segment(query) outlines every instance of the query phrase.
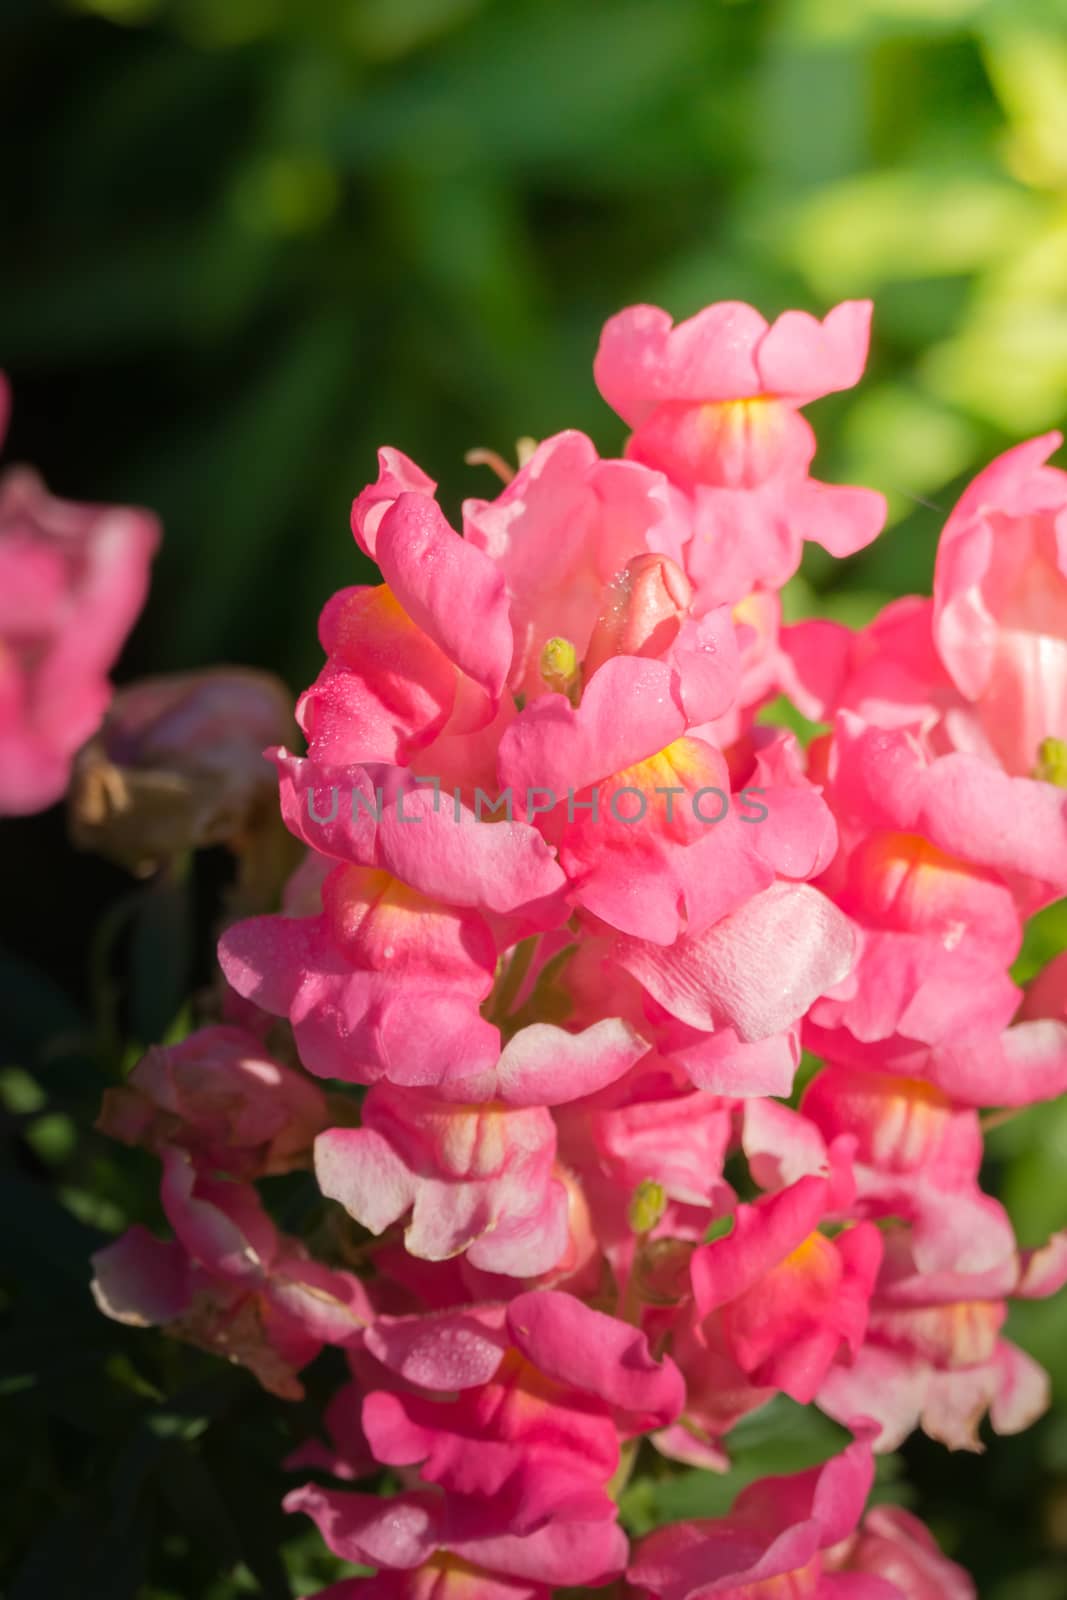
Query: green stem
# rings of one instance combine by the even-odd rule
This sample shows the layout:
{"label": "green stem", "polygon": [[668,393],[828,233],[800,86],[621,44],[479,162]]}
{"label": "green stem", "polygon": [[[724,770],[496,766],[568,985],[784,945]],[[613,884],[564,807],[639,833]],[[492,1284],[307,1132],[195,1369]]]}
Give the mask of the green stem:
{"label": "green stem", "polygon": [[636,1242],[634,1254],[623,1291],[620,1295],[615,1315],[618,1319],[639,1328],[641,1323],[642,1300],[640,1290],[640,1281],[639,1262],[644,1240],[639,1236]]}
{"label": "green stem", "polygon": [[617,1502],[625,1489],[632,1473],[636,1460],[640,1438],[632,1438],[621,1444],[619,1465],[606,1487],[607,1495]]}
{"label": "green stem", "polygon": [[141,891],[134,891],[113,904],[104,915],[97,927],[90,942],[88,962],[89,988],[94,1016],[97,1058],[114,1072],[121,1054],[121,1038],[118,1023],[119,990],[111,969],[112,958],[119,938],[141,904]]}
{"label": "green stem", "polygon": [[987,1113],[980,1118],[980,1129],[983,1134],[1008,1123],[1019,1117],[1022,1113],[1030,1108],[1026,1106],[1005,1108],[1000,1110]]}
{"label": "green stem", "polygon": [[517,945],[501,978],[493,1000],[490,1020],[497,1026],[503,1028],[528,974],[541,938],[541,934],[535,934]]}

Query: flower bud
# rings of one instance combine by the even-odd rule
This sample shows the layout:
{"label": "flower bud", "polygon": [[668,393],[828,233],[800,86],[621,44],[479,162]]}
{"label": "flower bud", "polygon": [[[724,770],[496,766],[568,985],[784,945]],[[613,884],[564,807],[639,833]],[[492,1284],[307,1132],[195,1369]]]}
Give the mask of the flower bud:
{"label": "flower bud", "polygon": [[579,664],[575,647],[569,639],[557,636],[548,640],[542,649],[539,664],[540,676],[547,687],[554,692],[567,694],[578,679]]}
{"label": "flower bud", "polygon": [[631,1229],[638,1235],[643,1235],[651,1232],[662,1218],[667,1202],[666,1192],[661,1184],[652,1179],[645,1179],[636,1187],[630,1202],[628,1216]]}
{"label": "flower bud", "polygon": [[1042,740],[1038,748],[1038,759],[1034,774],[1035,778],[1062,788],[1067,788],[1067,742],[1054,737],[1048,737]]}
{"label": "flower bud", "polygon": [[650,657],[662,656],[671,646],[687,613],[692,597],[692,587],[681,569],[668,557],[651,552],[635,556],[607,585],[598,618],[585,656],[584,667],[586,679],[610,657],[621,654]]}

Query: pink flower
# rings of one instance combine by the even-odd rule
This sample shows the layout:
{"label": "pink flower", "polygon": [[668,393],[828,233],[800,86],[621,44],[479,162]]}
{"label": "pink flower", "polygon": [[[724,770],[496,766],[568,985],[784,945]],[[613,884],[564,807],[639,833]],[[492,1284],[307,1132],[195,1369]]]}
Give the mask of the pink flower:
{"label": "pink flower", "polygon": [[[373,525],[373,547],[365,544],[383,572],[383,586],[342,590],[325,607],[320,622],[320,640],[329,658],[326,668],[298,705],[298,717],[315,759],[335,766],[365,760],[404,763],[442,732],[471,733],[493,722],[511,668],[513,640],[505,578],[493,561],[450,528],[432,496],[419,488],[374,503],[373,516],[353,516],[358,537]],[[472,614],[480,620],[476,631],[468,626]]]}
{"label": "pink flower", "polygon": [[360,759],[406,763],[441,734],[451,720],[462,688],[457,668],[437,643],[409,617],[387,585],[343,590],[328,603],[320,623],[320,638],[330,658],[313,685],[301,696],[296,713],[314,757],[335,765]]}
{"label": "pink flower", "polygon": [[[728,1019],[731,1000],[724,991],[717,995],[713,1015],[686,1004],[684,975],[707,959],[709,976],[721,971],[729,983],[724,948],[731,934],[745,946],[745,921],[725,919],[723,926],[697,941],[679,943],[679,992],[676,999],[669,991],[670,975],[658,971],[655,948],[647,952],[647,967],[640,946],[614,937],[610,929],[588,916],[578,920],[578,941],[554,948],[550,937],[543,940],[544,959],[536,971],[527,1004],[534,998],[573,1027],[589,1027],[607,1012],[625,1020],[654,1046],[661,1069],[671,1074],[675,1086],[687,1081],[714,1094],[738,1098],[762,1094],[789,1095],[800,1056],[799,1029],[787,1021],[755,1038],[739,1036],[738,1026],[745,1030],[755,1022],[754,1010],[771,986],[757,969],[752,970],[751,1010],[746,1019],[739,1010]],[[789,894],[771,895],[748,920],[749,928],[765,916],[774,921],[774,900],[780,915]],[[794,918],[801,921],[811,908],[805,900],[793,906]],[[851,946],[851,926],[843,918],[836,926]],[[672,1007],[685,1013],[686,1021],[672,1014]],[[647,972],[647,986],[637,979]],[[623,963],[633,964],[634,977]]]}
{"label": "pink flower", "polygon": [[677,326],[658,308],[636,305],[608,320],[593,368],[602,394],[633,429],[626,456],[662,471],[690,497],[693,532],[685,553],[686,567],[704,604],[741,601],[758,584],[778,589],[797,568],[804,539],[815,539],[837,557],[855,552],[878,534],[886,515],[883,498],[871,491],[824,485],[807,477],[816,442],[798,408],[818,396],[856,384],[865,365],[871,308],[869,302],[846,302],[833,309],[822,324],[803,312],[787,312],[772,325],[747,304],[727,302],[711,306]]}
{"label": "pink flower", "polygon": [[314,1152],[319,1186],[376,1235],[411,1212],[404,1243],[411,1254],[435,1262],[466,1252],[472,1267],[525,1279],[550,1271],[560,1262],[569,1242],[567,1194],[556,1175],[556,1129],[546,1105],[578,1097],[622,1075],[648,1047],[623,1022],[607,1020],[576,1036],[544,1023],[519,1031],[505,1047],[492,1073],[458,1087],[479,1098],[479,1104],[378,1084],[364,1099],[360,1129],[336,1128],[320,1135]]}
{"label": "pink flower", "polygon": [[161,1155],[169,1144],[181,1147],[205,1170],[218,1169],[246,1179],[309,1165],[312,1141],[328,1122],[327,1102],[318,1088],[297,1072],[272,1058],[257,1038],[235,1027],[216,1026],[201,1029],[176,1045],[152,1047],[139,1063],[123,1086],[105,1091],[99,1130],[127,1144],[139,1144]]}
{"label": "pink flower", "polygon": [[[724,1163],[733,1141],[734,1117],[731,1103],[694,1089],[681,1069],[662,1056],[649,1054],[623,1078],[598,1094],[554,1110],[561,1160],[576,1179],[588,1209],[598,1264],[605,1258],[617,1284],[618,1304],[624,1303],[631,1281],[640,1302],[655,1305],[676,1304],[688,1298],[688,1252],[705,1234],[710,1220],[731,1210],[737,1197],[724,1175]],[[632,1206],[651,1187],[656,1197],[650,1223],[637,1227]],[[595,1276],[589,1279],[590,1287],[604,1286]]]}
{"label": "pink flower", "polygon": [[[322,884],[323,911],[318,917],[260,917],[228,929],[218,944],[222,970],[238,992],[276,1015],[290,1018],[302,1060],[311,1073],[362,1083],[391,1082],[439,1090],[453,1098],[492,1099],[500,1093],[513,1104],[532,1104],[518,1085],[518,1075],[538,1070],[537,1092],[549,1095],[542,1104],[587,1093],[599,1074],[617,1075],[647,1047],[635,1045],[634,1031],[606,1022],[581,1046],[573,1035],[525,1029],[501,1051],[501,1033],[481,1010],[492,991],[497,954],[493,926],[475,910],[430,900],[380,870],[338,865]],[[541,1044],[539,1065],[531,1053]],[[555,1050],[555,1065],[543,1057]],[[611,1050],[623,1052],[616,1065]]]}
{"label": "pink flower", "polygon": [[841,713],[836,724],[829,768],[831,804],[845,833],[846,845],[882,831],[919,838],[931,846],[934,868],[944,865],[944,856],[967,865],[954,868],[959,881],[954,895],[951,883],[935,870],[928,887],[921,881],[894,895],[892,882],[882,890],[883,904],[897,926],[985,921],[990,927],[985,940],[1010,959],[1018,936],[1014,920],[997,907],[1012,901],[1025,916],[1058,897],[1067,889],[1067,797],[1050,785],[1007,776],[976,757],[958,752],[937,756],[912,731],[864,726],[853,714]]}
{"label": "pink flower", "polygon": [[494,1104],[466,1106],[379,1085],[364,1100],[361,1128],[330,1130],[316,1144],[316,1173],[322,1192],[342,1203],[351,1215],[377,1235],[411,1211],[413,1217],[405,1232],[405,1248],[413,1255],[439,1261],[467,1251],[474,1266],[524,1277],[551,1269],[563,1253],[568,1235],[565,1192],[555,1178],[555,1128],[546,1109],[509,1110]]}
{"label": "pink flower", "polygon": [[494,821],[488,809],[496,794],[478,796],[457,780],[460,796],[448,790],[447,775],[433,773],[422,779],[403,768],[379,764],[330,767],[277,750],[269,752],[278,767],[282,815],[289,830],[309,847],[336,860],[383,869],[426,897],[515,919],[505,929],[520,938],[527,931],[548,928],[565,919],[566,908],[561,897],[566,881],[539,831],[530,824],[502,814]]}
{"label": "pink flower", "polygon": [[926,1081],[851,1069],[829,1068],[815,1075],[801,1102],[802,1111],[828,1142],[846,1136],[854,1141],[853,1169],[858,1187],[854,1211],[864,1217],[905,1220],[912,1224],[911,1242],[916,1266],[922,1273],[951,1269],[969,1272],[985,1271],[1015,1256],[1015,1239],[1006,1214],[998,1203],[981,1192],[977,1181],[984,1152],[977,1112],[954,1107],[947,1094]]}
{"label": "pink flower", "polygon": [[657,553],[678,560],[688,529],[664,476],[632,462],[601,461],[589,439],[570,430],[544,441],[507,487],[494,501],[468,500],[464,505],[464,530],[468,541],[491,557],[507,581],[516,646],[509,682],[512,692],[530,697],[545,691],[539,663],[546,643],[558,637],[569,642],[589,674],[600,661],[588,655],[607,587],[633,562]]}
{"label": "pink flower", "polygon": [[715,303],[676,327],[662,310],[643,305],[628,308],[610,319],[603,332],[593,371],[602,394],[631,427],[638,427],[663,406],[714,404],[766,396],[799,407],[833,391],[853,387],[862,376],[868,348],[871,303],[847,301],[834,309],[822,324],[804,312],[787,312],[771,325],[752,307],[736,302]]}
{"label": "pink flower", "polygon": [[739,1205],[730,1232],[695,1250],[690,1267],[697,1313],[705,1320],[714,1314],[715,1333],[722,1349],[755,1386],[782,1390],[803,1404],[813,1400],[830,1368],[840,1357],[853,1358],[863,1343],[870,1299],[882,1255],[880,1234],[870,1223],[859,1223],[827,1237],[818,1226],[825,1216],[847,1205],[847,1190],[842,1194],[843,1173],[827,1176],[808,1175],[751,1205]]}
{"label": "pink flower", "polygon": [[936,754],[954,750],[976,756],[1018,778],[1049,776],[1048,743],[1067,739],[1067,566],[1062,550],[1067,513],[1067,473],[1043,464],[1061,436],[1052,434],[1021,444],[998,458],[970,484],[946,523],[939,544],[932,600],[911,596],[893,602],[859,634],[818,618],[785,630],[783,644],[792,664],[784,675],[790,692],[808,716],[822,717],[833,709],[853,709],[867,722],[884,727],[917,725]]}
{"label": "pink flower", "polygon": [[[375,536],[373,556],[388,587],[413,624],[432,640],[457,670],[483,691],[489,702],[496,703],[507,681],[514,649],[505,579],[495,563],[449,527],[436,503],[423,493],[403,493],[381,518]],[[476,631],[468,625],[472,614],[480,621]],[[474,716],[467,720],[470,730],[479,725]],[[340,643],[351,646],[351,637],[343,634]]]}
{"label": "pink flower", "polygon": [[98,728],[111,697],[108,675],[146,597],[149,566],[159,540],[159,525],[151,513],[127,508],[85,505],[54,498],[31,470],[16,467],[0,478],[0,813],[20,815],[40,811],[59,799],[67,787],[74,753]]}
{"label": "pink flower", "polygon": [[[558,1160],[552,1171],[554,1197],[556,1184],[564,1191],[564,1247],[550,1268],[536,1272],[514,1272],[501,1267],[491,1271],[475,1265],[469,1252],[435,1261],[410,1253],[403,1238],[384,1237],[374,1248],[374,1258],[381,1275],[403,1291],[402,1308],[445,1309],[474,1302],[510,1300],[522,1292],[557,1288],[587,1299],[601,1285],[602,1244],[594,1232],[589,1197],[576,1174]],[[499,1242],[511,1254],[513,1242],[506,1232]]]}
{"label": "pink flower", "polygon": [[300,1398],[304,1391],[295,1374],[318,1354],[324,1343],[343,1344],[355,1338],[372,1313],[357,1279],[314,1262],[299,1243],[278,1234],[252,1186],[197,1176],[185,1152],[174,1150],[165,1153],[162,1201],[176,1238],[165,1243],[138,1225],[95,1255],[93,1293],[100,1309],[116,1320],[138,1326],[162,1326],[170,1335],[215,1352],[250,1369],[265,1388],[285,1399]]}
{"label": "pink flower", "polygon": [[869,1443],[859,1440],[824,1466],[795,1476],[764,1479],[741,1492],[730,1515],[719,1519],[678,1523],[653,1532],[637,1546],[626,1576],[650,1600],[703,1600],[720,1594],[726,1600],[760,1600],[777,1592],[815,1600],[895,1600],[898,1592],[877,1578],[859,1579],[836,1577],[826,1553],[855,1531],[874,1477]]}
{"label": "pink flower", "polygon": [[515,1535],[494,1508],[428,1492],[401,1493],[388,1498],[323,1488],[309,1484],[288,1494],[283,1506],[290,1512],[303,1511],[313,1518],[329,1548],[343,1560],[377,1568],[377,1577],[345,1579],[318,1594],[318,1600],[358,1600],[364,1594],[391,1600],[546,1600],[558,1587],[574,1584],[597,1586],[617,1576],[625,1566],[627,1547],[624,1534],[613,1521],[549,1523],[528,1535]]}
{"label": "pink flower", "polygon": [[870,1508],[856,1532],[827,1555],[828,1565],[835,1571],[866,1574],[886,1580],[890,1591],[908,1600],[977,1600],[977,1592],[969,1575],[943,1555],[930,1533],[914,1515],[897,1506],[885,1505]]}
{"label": "pink flower", "polygon": [[[721,1174],[732,1135],[733,1118],[730,1103],[695,1089],[663,1057],[645,1057],[634,1071],[599,1095],[555,1112],[568,1164],[596,1167],[604,1174],[607,1190],[617,1195],[623,1208],[639,1183],[649,1179],[661,1185],[667,1198],[696,1206],[712,1206],[720,1195],[730,1192]],[[591,1170],[585,1181],[592,1182]]]}
{"label": "pink flower", "polygon": [[366,1349],[404,1382],[404,1388],[371,1391],[363,1405],[363,1427],[377,1460],[397,1467],[419,1463],[422,1479],[457,1494],[489,1502],[514,1534],[527,1535],[551,1522],[611,1522],[616,1508],[605,1488],[619,1465],[619,1434],[626,1438],[673,1421],[685,1397],[680,1375],[670,1358],[655,1362],[642,1333],[562,1292],[547,1290],[518,1296],[505,1307],[479,1307],[419,1317],[379,1318],[366,1335]]}
{"label": "pink flower", "polygon": [[[808,1017],[803,1028],[807,1048],[842,1067],[863,1070],[869,1066],[916,1081],[934,1092],[930,1103],[936,1102],[938,1092],[955,1106],[976,1107],[987,1106],[1018,1107],[1053,1098],[1067,1089],[1067,1023],[1064,1019],[1062,966],[1054,962],[1030,987],[1011,1025],[997,1031],[1018,995],[1016,990],[994,997],[994,1013],[983,1016],[966,991],[974,979],[974,968],[948,966],[943,1001],[948,1006],[958,1003],[955,1029],[948,1030],[942,1042],[934,1044],[894,1035],[880,1041],[864,1041],[846,1030],[823,1026]],[[819,1003],[818,1016],[832,1015],[829,1003]],[[986,966],[978,975],[988,982],[993,968]],[[937,976],[927,964],[927,981]],[[914,982],[922,981],[917,963]],[[1052,993],[1058,981],[1059,997]]]}
{"label": "pink flower", "polygon": [[946,524],[940,540],[934,582],[932,629],[936,651],[971,714],[949,714],[952,743],[991,757],[1011,773],[1030,777],[1040,762],[1040,748],[1045,738],[1067,739],[1067,473],[1042,464],[1063,439],[1057,433],[1020,444],[997,459],[969,486]]}
{"label": "pink flower", "polygon": [[[615,946],[616,959],[658,1005],[690,1029],[709,1034],[721,1029],[731,1030],[734,1038],[751,1045],[773,1040],[800,1019],[816,999],[842,981],[851,970],[856,953],[853,925],[827,898],[809,885],[781,882],[764,889],[699,934],[681,938],[668,947],[647,940],[619,938]],[[775,950],[773,971],[765,964],[764,951]]]}
{"label": "pink flower", "polygon": [[1037,1298],[1053,1294],[1067,1282],[1067,1234],[1056,1235],[1042,1250],[1005,1256],[988,1269],[970,1272],[961,1267],[933,1271],[920,1269],[910,1229],[900,1228],[887,1233],[885,1260],[872,1301],[867,1337],[852,1366],[832,1368],[818,1393],[819,1406],[844,1422],[860,1408],[879,1426],[878,1450],[893,1450],[916,1426],[953,1449],[981,1450],[976,1428],[987,1412],[994,1432],[1006,1435],[1024,1430],[1048,1407],[1048,1376],[1027,1354],[999,1335],[1007,1313],[1006,1297]]}
{"label": "pink flower", "polygon": [[381,870],[338,864],[322,884],[323,913],[316,917],[267,916],[237,924],[224,933],[218,951],[225,977],[241,995],[275,1015],[289,1017],[304,1065],[316,1075],[366,1083],[387,1077],[399,1082],[426,1086],[491,1068],[499,1053],[499,1034],[478,1012],[491,990],[497,952],[488,926],[476,911],[434,902]]}
{"label": "pink flower", "polygon": [[817,791],[772,755],[763,771],[757,763],[752,789],[735,794],[724,754],[691,731],[685,704],[686,672],[677,673],[664,661],[618,656],[608,659],[593,676],[576,708],[562,695],[542,696],[522,711],[501,738],[500,775],[516,794],[531,796],[542,788],[560,803],[529,811],[556,847],[575,902],[620,931],[669,946],[684,932],[696,934],[780,877],[805,878],[820,872],[833,858],[834,826]]}
{"label": "pink flower", "polygon": [[[981,1045],[1007,1028],[1022,997],[1006,971],[1021,943],[1022,917],[1061,894],[1067,883],[1067,797],[1050,785],[1009,777],[975,756],[956,753],[933,757],[913,731],[867,727],[850,713],[840,713],[829,752],[827,794],[841,830],[843,848],[821,884],[860,927],[860,958],[848,980],[811,1009],[811,1047],[837,1061],[857,1061],[857,1045],[877,1046],[871,1065],[914,1056],[920,1047],[949,1051]],[[1006,1040],[1007,1053],[1027,1048],[1023,1036]],[[1041,1049],[1057,1048],[1045,1029]]]}
{"label": "pink flower", "polygon": [[932,600],[917,596],[907,596],[890,602],[866,628],[857,631],[819,617],[781,629],[781,650],[788,664],[782,670],[783,687],[803,714],[813,720],[833,720],[836,712],[851,710],[864,722],[881,727],[915,727],[939,753],[951,747],[937,735],[944,713],[961,701],[935,650],[932,631]]}

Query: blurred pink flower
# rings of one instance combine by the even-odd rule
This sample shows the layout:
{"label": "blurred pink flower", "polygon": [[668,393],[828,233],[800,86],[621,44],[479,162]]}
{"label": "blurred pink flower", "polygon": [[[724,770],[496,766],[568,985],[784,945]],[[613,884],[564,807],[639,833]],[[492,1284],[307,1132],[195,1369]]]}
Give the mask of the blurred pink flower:
{"label": "blurred pink flower", "polygon": [[[112,696],[108,675],[146,598],[149,566],[161,536],[156,518],[146,511],[65,501],[51,495],[36,474],[26,468],[9,468],[0,480],[0,814],[22,815],[42,810],[59,799],[67,788],[74,753],[98,728]],[[0,435],[6,418],[7,386],[0,393]]]}

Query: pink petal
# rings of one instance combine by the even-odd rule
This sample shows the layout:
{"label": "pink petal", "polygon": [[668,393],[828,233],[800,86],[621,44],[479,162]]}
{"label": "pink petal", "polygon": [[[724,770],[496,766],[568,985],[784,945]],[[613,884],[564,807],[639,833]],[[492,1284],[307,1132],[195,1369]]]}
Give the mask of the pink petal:
{"label": "pink petal", "polygon": [[449,1548],[458,1556],[482,1567],[542,1584],[554,1589],[580,1585],[599,1585],[617,1576],[625,1566],[628,1546],[625,1534],[613,1521],[563,1521],[552,1522],[525,1537],[503,1534],[468,1540],[450,1539]]}
{"label": "pink petal", "polygon": [[416,1185],[412,1175],[383,1136],[373,1129],[336,1128],[319,1135],[315,1142],[315,1168],[317,1183],[326,1197],[337,1201],[364,1226],[377,1236],[404,1215],[414,1202]]}
{"label": "pink petal", "polygon": [[604,326],[594,364],[594,375],[602,396],[630,426],[637,426],[663,401],[702,401],[728,400],[756,394],[761,386],[753,356],[768,327],[764,318],[750,306],[737,302],[725,302],[711,306],[674,327],[668,313],[648,305],[633,306],[615,315]]}
{"label": "pink petal", "polygon": [[691,1260],[691,1274],[696,1305],[702,1317],[759,1285],[762,1279],[805,1241],[816,1228],[827,1208],[828,1186],[826,1177],[810,1175],[752,1205],[740,1204],[735,1214],[732,1232],[697,1249]]}
{"label": "pink petal", "polygon": [[379,1317],[367,1332],[365,1346],[383,1365],[418,1387],[445,1392],[478,1387],[492,1380],[507,1348],[507,1340],[502,1331],[504,1309],[478,1306],[451,1311],[403,1317]]}
{"label": "pink petal", "polygon": [[763,391],[802,404],[830,392],[851,388],[862,378],[867,356],[873,307],[869,300],[842,302],[831,310],[822,322],[801,311],[786,311],[771,326],[758,345],[756,362]]}
{"label": "pink petal", "polygon": [[562,1383],[598,1396],[631,1415],[635,1433],[672,1422],[684,1405],[684,1384],[676,1366],[668,1357],[658,1363],[651,1357],[646,1336],[616,1318],[591,1309],[570,1295],[552,1290],[517,1296],[508,1306],[507,1325],[514,1343],[542,1372]]}
{"label": "pink petal", "polygon": [[996,1391],[990,1406],[990,1421],[996,1433],[1005,1436],[1022,1432],[1047,1411],[1051,1401],[1051,1384],[1047,1373],[1032,1357],[1006,1339],[998,1343],[996,1365],[998,1380]]}
{"label": "pink petal", "polygon": [[439,1513],[437,1500],[429,1494],[404,1493],[382,1498],[376,1495],[326,1489],[310,1484],[289,1492],[282,1504],[287,1512],[305,1512],[315,1522],[329,1549],[344,1560],[388,1568],[413,1569],[426,1562],[438,1547]]}
{"label": "pink petal", "polygon": [[160,1326],[177,1319],[189,1309],[191,1298],[186,1255],[177,1241],[161,1241],[140,1225],[134,1225],[118,1239],[93,1255],[94,1278],[91,1290],[99,1309],[113,1319],[137,1326]]}
{"label": "pink petal", "polygon": [[463,1080],[456,1089],[470,1099],[497,1099],[513,1107],[558,1106],[593,1093],[620,1078],[648,1051],[648,1043],[627,1023],[618,1018],[605,1018],[576,1034],[546,1023],[536,1023],[519,1030],[504,1047],[491,1080]]}
{"label": "pink petal", "polygon": [[415,493],[433,497],[437,484],[402,452],[386,446],[377,452],[379,472],[376,483],[365,488],[353,503],[351,515],[352,530],[358,544],[371,559],[376,559],[376,538],[383,516],[402,493]]}
{"label": "pink petal", "polygon": [[532,790],[549,790],[557,802],[657,753],[685,732],[686,718],[674,696],[672,668],[665,662],[621,656],[609,659],[592,677],[577,709],[562,695],[544,695],[527,706],[505,733],[500,746],[500,770],[503,781],[514,790],[517,804]]}
{"label": "pink petal", "polygon": [[[421,493],[404,493],[386,513],[376,534],[375,555],[385,580],[409,616],[469,678],[482,687],[494,702],[500,698],[510,668],[513,646],[508,597],[503,576],[491,560],[460,537],[448,525],[436,502]],[[470,626],[472,616],[479,620],[476,629]]]}
{"label": "pink petal", "polygon": [[[826,898],[808,885],[775,884],[699,935],[683,939],[671,947],[620,939],[617,948],[619,962],[674,1016],[698,1029],[733,1028],[742,1041],[765,1040],[790,1028],[817,998],[845,977],[854,960],[853,924]],[[766,950],[775,951],[773,970],[766,965]]]}

